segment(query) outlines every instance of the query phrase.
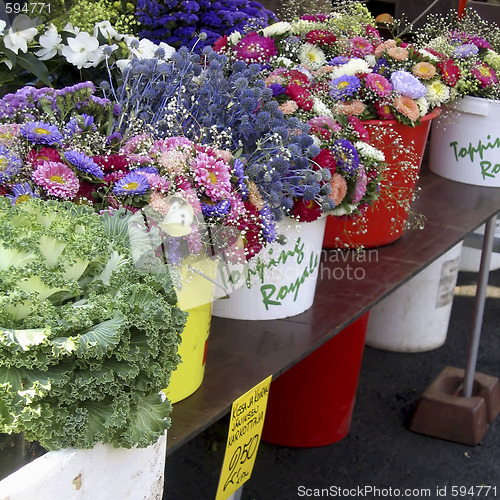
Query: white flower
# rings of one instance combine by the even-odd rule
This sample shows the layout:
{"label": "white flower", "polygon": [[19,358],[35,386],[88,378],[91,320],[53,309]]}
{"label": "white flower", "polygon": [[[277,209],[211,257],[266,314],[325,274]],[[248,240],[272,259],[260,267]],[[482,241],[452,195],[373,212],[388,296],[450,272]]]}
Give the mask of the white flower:
{"label": "white flower", "polygon": [[21,14],[15,18],[12,26],[4,37],[3,39],[5,47],[11,50],[17,54],[20,49],[23,53],[27,52],[28,48],[27,44],[33,40],[38,33],[38,29],[34,25],[36,21],[23,14]]}
{"label": "white flower", "polygon": [[107,40],[121,40],[123,37],[123,35],[120,35],[113,27],[108,20],[107,20],[96,23],[94,27],[93,36],[97,38],[100,32]]}
{"label": "white flower", "polygon": [[313,96],[313,105],[312,109],[315,114],[319,116],[326,116],[334,119],[334,115],[328,107],[322,100],[317,97]]}
{"label": "white flower", "polygon": [[6,26],[6,22],[4,20],[0,19],[0,35],[2,35],[4,31]]}
{"label": "white flower", "polygon": [[170,59],[171,57],[175,52],[176,51],[174,47],[171,46],[164,42],[160,42],[159,47],[163,49],[165,53],[163,59]]}
{"label": "white flower", "polygon": [[102,61],[104,57],[102,50],[99,50],[99,41],[88,33],[83,31],[77,34],[74,38],[68,38],[67,42],[68,46],[62,46],[61,53],[68,61],[79,69],[85,68],[94,67]]}
{"label": "white flower", "polygon": [[332,80],[345,75],[349,76],[353,76],[359,73],[364,74],[372,72],[372,70],[364,59],[356,58],[352,58],[348,63],[337,66],[334,67],[334,71],[330,72],[330,76]]}
{"label": "white flower", "polygon": [[292,27],[290,23],[284,21],[280,21],[264,28],[262,31],[264,36],[269,37],[277,36],[282,35],[290,31]]}
{"label": "white flower", "polygon": [[123,74],[130,65],[130,59],[120,59],[122,60],[117,60],[115,63],[116,65]]}
{"label": "white flower", "polygon": [[365,142],[361,141],[355,141],[354,145],[359,155],[363,158],[374,160],[380,162],[385,162],[385,157],[384,153],[380,150]]}
{"label": "white flower", "polygon": [[422,97],[415,100],[419,108],[420,112],[420,116],[424,116],[428,113],[429,109],[429,103],[426,97]]}
{"label": "white flower", "polygon": [[365,60],[369,66],[370,67],[374,67],[377,61],[375,55],[371,54],[370,54],[366,56],[365,55]]}
{"label": "white flower", "polygon": [[238,43],[242,36],[240,32],[236,31],[232,33],[228,36],[228,38],[229,42],[233,45],[235,45]]}
{"label": "white flower", "polygon": [[64,26],[63,31],[71,33],[75,35],[76,35],[80,32],[80,28],[76,27],[72,27],[74,26],[70,23],[68,23]]}
{"label": "white flower", "polygon": [[427,91],[426,98],[431,106],[437,106],[443,103],[448,101],[450,96],[450,91],[448,87],[444,83],[440,81],[435,81],[426,85]]}
{"label": "white flower", "polygon": [[147,39],[141,39],[137,48],[131,48],[131,53],[139,59],[148,59],[153,58],[155,53],[158,48],[156,44],[151,41]]}
{"label": "white flower", "polygon": [[2,58],[1,60],[0,58],[0,63],[5,63],[9,69],[10,70],[12,69],[13,65],[13,63],[7,58]]}
{"label": "white flower", "polygon": [[320,48],[309,43],[305,43],[300,48],[298,56],[301,63],[306,66],[313,70],[317,70],[326,63],[326,58],[324,52]]}
{"label": "white flower", "polygon": [[58,51],[60,45],[62,41],[62,37],[58,33],[56,27],[51,23],[48,30],[43,34],[39,38],[39,44],[43,48],[34,53],[41,60],[46,60],[50,59],[56,55]]}
{"label": "white flower", "polygon": [[423,49],[419,48],[419,53],[431,60],[434,61],[439,61],[439,59],[437,56],[425,49]]}
{"label": "white flower", "polygon": [[276,62],[277,66],[282,67],[289,68],[295,65],[295,63],[291,60],[285,57],[281,56],[279,57],[277,57],[274,61]]}

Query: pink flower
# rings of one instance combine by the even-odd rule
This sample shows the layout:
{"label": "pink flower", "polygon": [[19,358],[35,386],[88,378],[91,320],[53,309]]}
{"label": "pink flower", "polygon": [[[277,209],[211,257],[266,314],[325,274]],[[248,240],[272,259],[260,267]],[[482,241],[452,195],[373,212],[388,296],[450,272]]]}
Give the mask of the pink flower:
{"label": "pink flower", "polygon": [[151,188],[155,190],[163,193],[167,192],[170,186],[170,182],[166,179],[157,174],[144,172],[140,172],[147,180]]}
{"label": "pink flower", "polygon": [[374,49],[373,45],[366,39],[362,37],[355,37],[350,40],[351,44],[351,56],[356,57],[362,58],[373,53]]}
{"label": "pink flower", "polygon": [[150,196],[150,201],[149,205],[156,211],[160,213],[161,215],[165,215],[169,211],[170,205],[167,201],[165,196],[163,194],[156,192],[152,192]]}
{"label": "pink flower", "polygon": [[376,73],[372,73],[365,76],[365,83],[367,88],[373,90],[376,94],[376,95],[380,97],[384,97],[388,95],[392,90],[392,86],[388,80],[384,77]]}
{"label": "pink flower", "polygon": [[277,50],[275,46],[272,38],[267,37],[263,37],[254,32],[243,37],[233,48],[236,59],[245,61],[247,64],[254,63],[264,63],[270,60],[271,57],[277,54]]}
{"label": "pink flower", "polygon": [[378,116],[382,119],[394,119],[395,117],[392,110],[391,105],[387,104],[374,103]]}
{"label": "pink flower", "polygon": [[370,136],[369,132],[363,124],[361,120],[356,116],[349,116],[348,119],[349,123],[357,134],[360,140],[364,141],[365,142],[369,142]]}
{"label": "pink flower", "polygon": [[296,102],[292,100],[290,100],[283,103],[279,106],[279,109],[286,115],[292,114],[296,111],[298,110],[298,106]]}
{"label": "pink flower", "polygon": [[399,96],[395,98],[393,105],[395,109],[400,113],[409,119],[413,122],[417,120],[420,116],[420,110],[415,100],[409,97],[405,96]]}
{"label": "pink flower", "polygon": [[19,132],[20,125],[13,123],[6,124],[0,125],[0,144],[7,146],[11,145],[18,136]]}
{"label": "pink flower", "polygon": [[358,167],[358,176],[352,197],[352,201],[357,204],[361,201],[366,192],[368,180],[367,176],[365,172],[364,166],[360,164]]}
{"label": "pink flower", "polygon": [[152,161],[151,156],[147,152],[151,150],[152,141],[151,137],[147,134],[143,134],[141,135],[135,136],[129,139],[121,149],[120,152],[123,155],[127,156],[131,163],[132,162],[141,165]]}
{"label": "pink flower", "polygon": [[378,58],[382,57],[384,51],[391,47],[396,47],[396,41],[392,39],[391,39],[382,43],[376,47],[374,51],[374,55]]}
{"label": "pink flower", "polygon": [[230,174],[231,168],[226,162],[217,159],[203,152],[199,152],[196,157],[192,160],[191,167],[194,173],[194,178],[197,185],[204,190],[205,194],[213,201],[218,201],[228,197],[231,191]]}
{"label": "pink flower", "polygon": [[471,74],[477,78],[480,83],[482,88],[490,87],[497,84],[498,80],[495,71],[490,66],[485,63],[479,63],[471,70]]}
{"label": "pink flower", "polygon": [[418,63],[413,67],[412,71],[413,75],[424,80],[429,80],[433,78],[437,72],[436,67],[430,63],[423,61]]}
{"label": "pink flower", "polygon": [[409,51],[407,49],[400,47],[391,47],[387,49],[387,55],[396,60],[401,61],[408,59],[409,55]]}
{"label": "pink flower", "polygon": [[355,99],[349,103],[338,103],[335,109],[339,114],[346,115],[354,115],[358,116],[362,114],[365,110],[365,106],[363,102]]}
{"label": "pink flower", "polygon": [[345,197],[347,193],[347,183],[344,177],[340,173],[335,172],[332,176],[329,182],[332,190],[329,196],[334,201],[337,206],[342,202]]}
{"label": "pink flower", "polygon": [[36,168],[32,175],[33,180],[40,186],[44,188],[49,195],[64,199],[71,199],[75,197],[79,190],[80,185],[78,179],[73,171],[66,165],[59,162],[45,161]]}
{"label": "pink flower", "polygon": [[158,154],[157,159],[159,164],[166,172],[176,174],[178,175],[184,173],[187,167],[187,162],[190,155],[187,151],[182,150],[178,149],[165,149]]}

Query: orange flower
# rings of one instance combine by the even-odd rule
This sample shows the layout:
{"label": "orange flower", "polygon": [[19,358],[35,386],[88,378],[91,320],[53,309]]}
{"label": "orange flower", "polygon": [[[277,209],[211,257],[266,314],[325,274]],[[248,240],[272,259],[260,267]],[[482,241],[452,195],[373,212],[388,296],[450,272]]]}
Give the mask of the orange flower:
{"label": "orange flower", "polygon": [[387,54],[394,59],[401,61],[404,60],[408,59],[409,55],[409,53],[407,49],[400,47],[391,47],[387,50]]}
{"label": "orange flower", "polygon": [[436,74],[436,67],[430,63],[426,62],[418,62],[414,67],[412,71],[413,75],[424,80],[429,80],[433,78]]}
{"label": "orange flower", "polygon": [[402,114],[408,118],[413,122],[417,120],[420,115],[420,111],[418,105],[415,100],[409,97],[405,96],[397,96],[394,101],[394,107],[398,112]]}
{"label": "orange flower", "polygon": [[332,176],[329,182],[332,190],[330,196],[330,198],[334,201],[337,206],[342,202],[345,197],[347,193],[347,183],[344,177],[340,173],[335,172]]}

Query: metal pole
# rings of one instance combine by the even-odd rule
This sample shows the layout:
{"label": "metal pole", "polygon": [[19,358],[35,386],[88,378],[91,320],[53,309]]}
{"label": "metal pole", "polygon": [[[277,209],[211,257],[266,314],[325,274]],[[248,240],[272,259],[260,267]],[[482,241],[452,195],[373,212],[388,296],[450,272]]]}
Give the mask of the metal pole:
{"label": "metal pole", "polygon": [[486,223],[477,287],[472,330],[469,346],[468,358],[465,370],[463,392],[463,396],[467,398],[472,396],[473,385],[478,353],[483,318],[486,293],[489,275],[489,271],[496,226],[496,213]]}

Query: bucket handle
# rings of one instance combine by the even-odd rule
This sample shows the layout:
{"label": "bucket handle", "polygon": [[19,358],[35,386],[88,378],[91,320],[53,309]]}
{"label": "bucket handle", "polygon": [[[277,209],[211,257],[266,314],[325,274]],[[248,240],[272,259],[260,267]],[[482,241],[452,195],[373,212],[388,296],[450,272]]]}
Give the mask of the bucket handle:
{"label": "bucket handle", "polygon": [[489,101],[486,99],[471,99],[463,98],[448,104],[448,108],[455,111],[472,114],[484,116],[488,116],[490,109]]}

